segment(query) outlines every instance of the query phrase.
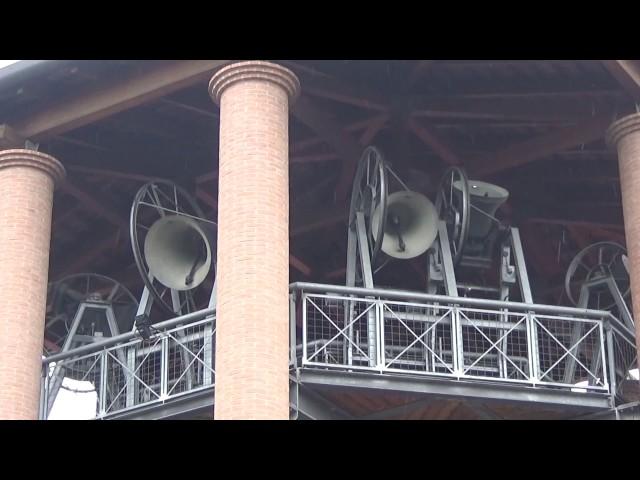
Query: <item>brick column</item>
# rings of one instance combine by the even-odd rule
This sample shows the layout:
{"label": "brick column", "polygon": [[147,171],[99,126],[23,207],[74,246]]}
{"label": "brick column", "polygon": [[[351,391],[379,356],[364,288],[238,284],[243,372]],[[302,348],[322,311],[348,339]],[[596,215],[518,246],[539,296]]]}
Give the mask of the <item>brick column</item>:
{"label": "brick column", "polygon": [[289,227],[288,133],[289,103],[299,94],[298,78],[286,68],[268,62],[250,61],[232,64],[216,72],[209,85],[210,95],[220,106],[219,175],[217,266],[217,307],[215,419],[289,419],[288,339]]}
{"label": "brick column", "polygon": [[55,183],[64,177],[64,168],[54,157],[35,151],[15,149],[0,151],[0,419],[38,419],[40,386],[49,259],[53,194]]}
{"label": "brick column", "polygon": [[612,124],[607,132],[607,142],[612,146],[617,148],[625,229],[625,234],[628,253],[634,318],[636,331],[636,346],[640,352],[640,114],[633,114],[618,120]]}

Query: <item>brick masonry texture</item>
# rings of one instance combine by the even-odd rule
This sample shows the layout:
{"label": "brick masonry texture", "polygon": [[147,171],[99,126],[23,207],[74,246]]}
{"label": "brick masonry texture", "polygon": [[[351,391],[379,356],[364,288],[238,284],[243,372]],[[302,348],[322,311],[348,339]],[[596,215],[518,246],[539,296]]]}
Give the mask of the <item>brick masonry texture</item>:
{"label": "brick masonry texture", "polygon": [[[640,318],[640,114],[635,114],[623,118],[612,124],[607,133],[607,143],[617,148],[626,240],[629,259],[629,263],[633,304],[633,314],[635,319]],[[636,321],[636,345],[640,352],[640,322]]]}
{"label": "brick masonry texture", "polygon": [[0,151],[0,419],[38,419],[40,384],[48,272],[53,194],[55,183],[64,178],[64,169],[56,159],[40,152],[16,149]]}
{"label": "brick masonry texture", "polygon": [[210,82],[209,93],[220,106],[219,189],[218,204],[216,374],[215,419],[289,419],[288,347],[289,219],[288,137],[289,105],[299,92],[299,82],[293,73],[281,66],[265,62],[252,61],[233,64],[217,72]]}

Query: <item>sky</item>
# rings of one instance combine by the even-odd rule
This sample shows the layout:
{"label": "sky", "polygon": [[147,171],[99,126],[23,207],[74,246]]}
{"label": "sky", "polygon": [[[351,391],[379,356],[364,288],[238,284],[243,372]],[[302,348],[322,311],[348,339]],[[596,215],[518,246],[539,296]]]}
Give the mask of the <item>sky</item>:
{"label": "sky", "polygon": [[[48,420],[87,420],[96,418],[97,402],[97,394],[94,386],[91,382],[74,380],[70,378],[65,377],[57,395],[48,417]],[[50,364],[50,375],[54,372],[55,363]]]}
{"label": "sky", "polygon": [[90,382],[77,381],[66,377],[63,381],[63,388],[60,389],[48,418],[50,420],[87,420],[96,418],[97,394],[92,383]]}
{"label": "sky", "polygon": [[10,65],[19,61],[20,60],[0,60],[0,69]]}

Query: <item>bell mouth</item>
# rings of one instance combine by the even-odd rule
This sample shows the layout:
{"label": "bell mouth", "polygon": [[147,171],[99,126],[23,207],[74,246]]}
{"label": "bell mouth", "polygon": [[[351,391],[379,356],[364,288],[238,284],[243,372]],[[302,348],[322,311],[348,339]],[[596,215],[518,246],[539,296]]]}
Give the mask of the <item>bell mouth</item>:
{"label": "bell mouth", "polygon": [[[391,194],[387,199],[386,222],[383,234],[383,239],[381,248],[384,253],[394,258],[403,259],[415,258],[428,250],[434,242],[437,235],[437,213],[435,207],[429,199],[420,193],[409,191],[402,191]],[[373,232],[377,232],[381,214],[381,209],[379,205],[371,219]]]}
{"label": "bell mouth", "polygon": [[[509,191],[502,187],[490,183],[477,180],[469,180],[468,183],[470,196],[493,199],[496,200],[506,200],[509,196]],[[454,188],[461,191],[462,189],[460,180],[454,181]]]}
{"label": "bell mouth", "polygon": [[144,254],[151,275],[163,285],[171,289],[181,291],[191,290],[197,287],[206,279],[211,267],[211,248],[206,234],[197,221],[181,215],[168,215],[155,222],[147,233],[144,244]]}

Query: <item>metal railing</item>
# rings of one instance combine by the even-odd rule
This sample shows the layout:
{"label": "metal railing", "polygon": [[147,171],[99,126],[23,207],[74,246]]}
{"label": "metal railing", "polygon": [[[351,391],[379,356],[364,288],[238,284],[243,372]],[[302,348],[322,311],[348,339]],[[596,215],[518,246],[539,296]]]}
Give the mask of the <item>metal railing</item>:
{"label": "metal railing", "polygon": [[[368,289],[304,283],[291,284],[290,325],[291,367],[328,368],[349,371],[372,371],[384,374],[409,374],[488,382],[506,382],[528,386],[600,393],[622,402],[621,390],[636,359],[635,335],[608,312],[562,307],[441,296],[385,289]],[[131,332],[43,359],[40,418],[48,418],[55,398],[67,379],[86,382],[96,397],[95,418],[106,418],[145,406],[160,405],[166,401],[215,386],[215,309],[206,309],[156,324],[152,336],[146,340]],[[295,329],[302,325],[301,338]]]}
{"label": "metal railing", "polygon": [[184,395],[213,387],[215,383],[214,357],[215,353],[215,312],[204,310],[156,325],[152,336],[145,340],[133,332],[111,338],[103,342],[49,357],[43,360],[43,367],[40,410],[40,419],[47,419],[59,391],[65,388],[65,379],[79,381],[91,386],[82,393],[93,393],[96,398],[95,418],[101,419],[147,405],[160,404]]}
{"label": "metal railing", "polygon": [[298,283],[292,290],[292,299],[302,323],[302,338],[297,340],[301,345],[293,362],[302,367],[371,371],[385,373],[427,375],[457,379],[506,382],[542,388],[564,389],[576,392],[597,392],[614,397],[627,372],[635,364],[635,347],[633,334],[608,312],[582,309],[465,298],[458,298],[383,289],[369,289]]}

